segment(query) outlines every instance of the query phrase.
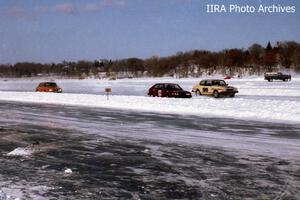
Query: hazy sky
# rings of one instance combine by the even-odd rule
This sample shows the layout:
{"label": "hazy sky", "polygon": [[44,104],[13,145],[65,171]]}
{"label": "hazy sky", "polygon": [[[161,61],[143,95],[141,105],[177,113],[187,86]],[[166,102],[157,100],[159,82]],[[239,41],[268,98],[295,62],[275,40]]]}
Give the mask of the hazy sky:
{"label": "hazy sky", "polygon": [[[92,0],[0,0],[0,63],[14,63],[20,61],[49,62],[59,62],[63,60],[71,60],[75,61],[83,59],[90,60],[105,58],[111,59],[133,57],[144,57],[172,55],[179,51],[185,51],[194,49],[219,50],[226,48],[247,48],[254,42],[266,45],[268,41],[274,42],[285,40],[293,40],[300,41],[300,1],[276,0],[258,0],[254,1],[234,0],[219,1],[211,0]],[[206,4],[212,3],[224,4],[227,6],[231,4],[259,6],[259,4],[268,5],[295,6],[297,11],[293,14],[284,14],[280,13],[266,14],[258,13],[248,14],[228,13],[206,13]]]}

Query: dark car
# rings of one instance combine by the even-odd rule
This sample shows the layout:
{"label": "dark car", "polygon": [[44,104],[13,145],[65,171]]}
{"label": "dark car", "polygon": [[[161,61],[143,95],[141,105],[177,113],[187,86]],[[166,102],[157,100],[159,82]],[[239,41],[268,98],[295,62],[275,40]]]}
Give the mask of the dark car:
{"label": "dark car", "polygon": [[61,93],[62,91],[63,90],[59,87],[58,86],[55,82],[42,82],[42,84],[41,82],[37,88],[36,87],[36,92],[52,92]]}
{"label": "dark car", "polygon": [[268,82],[275,80],[290,81],[291,81],[291,75],[289,74],[284,74],[280,72],[266,72],[264,76],[265,76],[265,80],[270,81]]}
{"label": "dark car", "polygon": [[192,96],[191,92],[186,91],[181,88],[178,84],[170,83],[157,83],[150,88],[148,94],[149,96],[158,97],[166,97],[185,98],[191,98]]}

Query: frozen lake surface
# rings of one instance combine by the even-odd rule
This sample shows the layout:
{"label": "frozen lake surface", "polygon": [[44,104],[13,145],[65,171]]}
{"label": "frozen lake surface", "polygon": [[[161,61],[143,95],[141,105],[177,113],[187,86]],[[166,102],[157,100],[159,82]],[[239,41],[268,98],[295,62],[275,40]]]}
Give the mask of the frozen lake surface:
{"label": "frozen lake surface", "polygon": [[5,199],[116,199],[122,198],[135,199],[253,199],[298,199],[300,190],[300,124],[291,124],[237,120],[233,119],[211,118],[189,115],[162,114],[136,111],[43,104],[14,103],[2,101],[0,105],[1,114],[0,119],[0,198]]}

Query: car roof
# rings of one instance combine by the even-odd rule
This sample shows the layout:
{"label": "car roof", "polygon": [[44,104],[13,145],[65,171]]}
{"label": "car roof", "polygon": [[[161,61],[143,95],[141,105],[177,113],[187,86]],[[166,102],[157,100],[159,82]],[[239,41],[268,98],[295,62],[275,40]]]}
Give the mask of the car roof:
{"label": "car roof", "polygon": [[155,85],[159,84],[170,85],[180,85],[176,83],[156,83]]}
{"label": "car roof", "polygon": [[212,81],[225,81],[222,79],[204,79],[200,81],[209,81],[207,80]]}
{"label": "car roof", "polygon": [[41,82],[40,84],[53,83],[57,84],[55,83],[57,82]]}

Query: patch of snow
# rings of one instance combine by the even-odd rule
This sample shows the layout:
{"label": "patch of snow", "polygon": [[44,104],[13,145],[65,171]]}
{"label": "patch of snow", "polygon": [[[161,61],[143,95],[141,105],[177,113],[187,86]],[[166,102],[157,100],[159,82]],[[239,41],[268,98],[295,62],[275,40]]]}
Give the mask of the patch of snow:
{"label": "patch of snow", "polygon": [[9,156],[30,156],[33,152],[33,150],[26,148],[19,147],[17,148],[12,151],[6,154]]}
{"label": "patch of snow", "polygon": [[[13,200],[34,199],[45,200],[49,198],[43,197],[45,193],[52,189],[51,187],[40,185],[31,185],[27,183],[21,182],[16,183],[8,182],[0,182],[0,200]],[[26,188],[25,190],[23,189]]]}
{"label": "patch of snow", "polygon": [[64,170],[64,173],[69,174],[73,173],[71,172],[73,171],[69,168],[68,168]]}

